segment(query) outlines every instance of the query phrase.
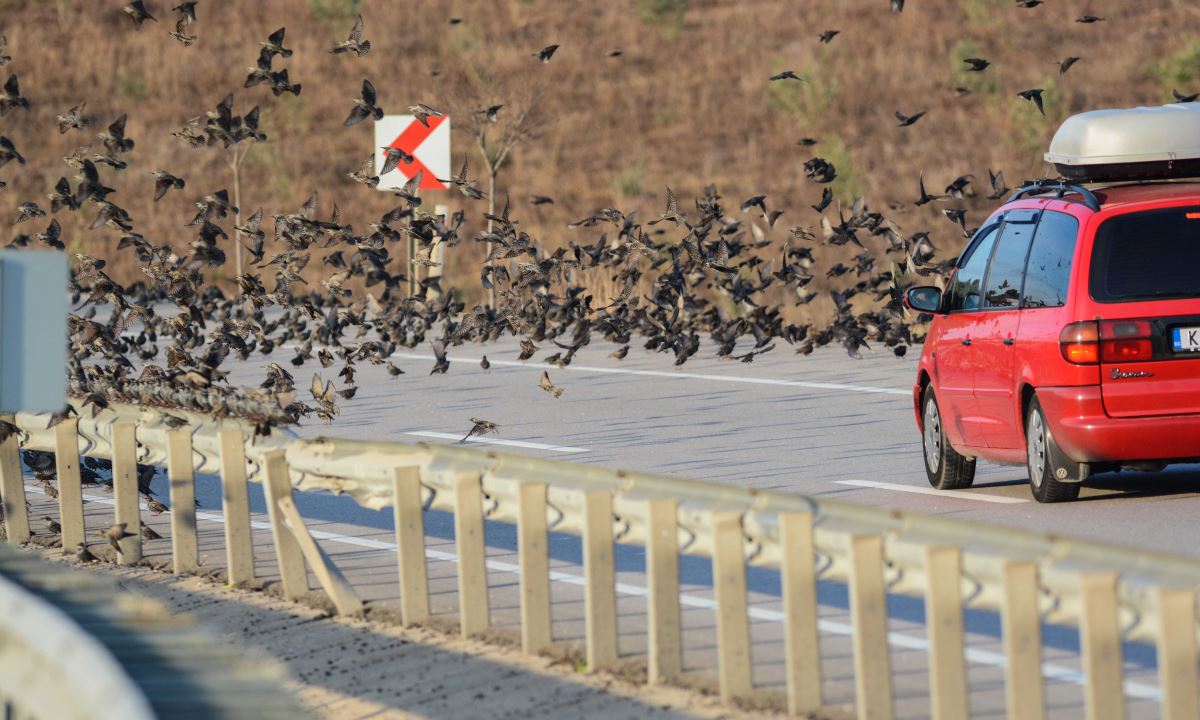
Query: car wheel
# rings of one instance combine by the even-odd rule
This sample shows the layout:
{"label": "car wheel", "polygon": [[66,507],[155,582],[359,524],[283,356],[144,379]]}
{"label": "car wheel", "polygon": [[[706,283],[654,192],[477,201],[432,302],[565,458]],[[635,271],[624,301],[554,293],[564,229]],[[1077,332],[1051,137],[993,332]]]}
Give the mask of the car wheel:
{"label": "car wheel", "polygon": [[968,458],[958,453],[950,444],[944,434],[940,409],[932,387],[927,387],[924,393],[922,403],[924,457],[928,480],[934,488],[951,490],[968,488],[973,484],[976,464],[975,458]]}
{"label": "car wheel", "polygon": [[1026,419],[1027,462],[1032,494],[1038,502],[1047,503],[1069,501],[1078,498],[1081,483],[1067,483],[1057,480],[1051,458],[1061,454],[1054,440],[1039,403],[1035,396],[1030,405]]}

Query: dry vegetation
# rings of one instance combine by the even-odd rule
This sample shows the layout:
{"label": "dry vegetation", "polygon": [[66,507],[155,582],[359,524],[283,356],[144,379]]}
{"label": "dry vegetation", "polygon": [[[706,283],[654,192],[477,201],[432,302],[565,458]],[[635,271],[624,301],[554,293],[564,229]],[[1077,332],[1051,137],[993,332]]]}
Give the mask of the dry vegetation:
{"label": "dry vegetation", "polygon": [[[346,177],[372,149],[372,125],[340,126],[364,77],[373,80],[385,111],[399,113],[418,101],[448,110],[455,118],[454,165],[469,155],[476,178],[484,173],[466,114],[489,101],[513,104],[540,93],[540,137],[515,149],[499,177],[498,196],[510,195],[520,226],[546,246],[593,239],[598,229],[567,230],[566,223],[609,205],[650,218],[661,212],[665,185],[687,199],[712,182],[732,204],[764,192],[769,206],[787,210],[769,236],[782,243],[790,226],[821,221],[810,208],[821,188],[803,175],[803,162],[818,155],[838,167],[834,189],[841,204],[865,194],[872,208],[887,211],[907,233],[931,229],[937,247],[953,253],[962,240],[935,205],[912,208],[921,171],[933,193],[959,175],[974,173],[980,197],[967,201],[972,226],[988,211],[987,169],[1003,169],[1010,186],[1048,171],[1039,156],[1058,122],[1070,113],[1093,108],[1167,102],[1173,89],[1200,91],[1200,6],[1184,0],[1048,2],[1035,10],[1017,9],[1010,0],[910,0],[902,15],[889,13],[886,0],[739,1],[631,0],[591,4],[512,0],[446,3],[338,0],[200,1],[196,45],[187,49],[166,35],[174,25],[168,0],[146,0],[159,20],[135,31],[120,10],[121,2],[0,0],[0,28],[32,110],[0,119],[0,133],[11,137],[30,163],[1,168],[0,218],[12,218],[21,200],[43,201],[57,178],[74,174],[61,160],[122,113],[129,113],[127,134],[137,142],[128,170],[104,176],[148,240],[187,243],[193,200],[232,183],[226,150],[190,147],[170,134],[235,90],[235,114],[259,103],[268,140],[249,151],[242,180],[243,208],[291,213],[315,189],[325,216],[335,201],[358,229],[395,205],[395,197],[355,185]],[[241,89],[261,40],[281,25],[296,55],[281,63],[304,88],[299,97],[273,97],[265,86]],[[113,230],[86,231],[94,212],[58,215],[69,251],[108,256],[117,237]],[[481,247],[467,242],[452,250],[447,273],[475,299]],[[365,59],[330,54],[361,11],[373,49]],[[59,135],[54,118],[81,101],[95,121],[88,133]],[[467,210],[466,238],[483,228],[486,203],[445,193],[452,208]],[[187,178],[187,187],[154,204],[152,171],[160,168]],[[1046,88],[1046,118],[1015,93],[1030,86]],[[995,63],[983,74],[965,74],[960,59],[975,54]],[[897,128],[892,112],[929,112],[913,127]],[[770,74],[792,68],[809,82],[767,82]],[[543,66],[530,54],[553,42],[563,47]],[[1063,77],[1057,62],[1070,54],[1084,58]],[[818,32],[831,27],[842,31],[828,46],[817,43]],[[1071,21],[1086,12],[1108,20],[1088,25]],[[531,194],[553,196],[554,205],[530,206]],[[136,279],[135,267],[112,268],[119,279]],[[810,149],[796,144],[801,136],[820,140]],[[966,85],[974,92],[961,98],[953,88]]]}

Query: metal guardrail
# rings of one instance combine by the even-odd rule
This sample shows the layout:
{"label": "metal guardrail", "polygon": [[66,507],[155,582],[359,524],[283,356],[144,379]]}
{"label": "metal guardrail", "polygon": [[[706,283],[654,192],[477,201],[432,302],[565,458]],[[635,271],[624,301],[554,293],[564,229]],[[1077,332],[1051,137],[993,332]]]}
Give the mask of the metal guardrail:
{"label": "metal guardrail", "polygon": [[121,592],[116,582],[0,546],[0,707],[5,718],[153,720],[157,718],[298,718],[306,714],[282,687],[285,677],[281,667],[263,658],[247,658],[190,627],[184,618],[171,615],[158,603]]}
{"label": "metal guardrail", "polygon": [[[454,513],[461,632],[469,637],[489,628],[483,518],[516,524],[518,538],[522,648],[537,653],[551,641],[547,531],[565,532],[582,537],[585,578],[586,661],[590,670],[617,662],[614,541],[645,547],[648,585],[648,675],[651,683],[668,682],[682,674],[679,554],[712,558],[716,606],[719,686],[726,701],[753,693],[746,583],[747,566],[773,567],[781,572],[789,712],[810,713],[822,707],[816,595],[817,578],[848,584],[859,717],[892,717],[893,704],[886,603],[887,592],[924,598],[930,649],[931,702],[935,719],[968,715],[963,609],[995,610],[1002,619],[1008,716],[1025,720],[1045,717],[1040,625],[1046,621],[1080,628],[1085,708],[1090,718],[1120,717],[1124,707],[1122,642],[1156,643],[1164,718],[1198,718],[1196,589],[1200,588],[1200,562],[1185,558],[819,499],[455,447],[332,439],[251,438],[251,426],[171,410],[191,425],[170,431],[156,410],[117,405],[46,430],[46,416],[17,414],[21,447],[57,453],[65,546],[83,524],[73,460],[78,454],[112,459],[118,521],[138,522],[136,463],[166,465],[171,482],[173,549],[176,573],[195,569],[195,534],[191,482],[194,471],[222,476],[230,581],[252,579],[246,480],[264,482],[285,595],[296,599],[308,591],[305,560],[343,614],[362,610],[357,596],[304,530],[291,490],[319,489],[348,494],[366,508],[394,507],[402,622],[419,624],[429,618],[423,511],[436,508]],[[15,436],[0,445],[0,485],[12,540],[21,541],[23,491]],[[140,558],[140,537],[123,540],[125,562]]]}

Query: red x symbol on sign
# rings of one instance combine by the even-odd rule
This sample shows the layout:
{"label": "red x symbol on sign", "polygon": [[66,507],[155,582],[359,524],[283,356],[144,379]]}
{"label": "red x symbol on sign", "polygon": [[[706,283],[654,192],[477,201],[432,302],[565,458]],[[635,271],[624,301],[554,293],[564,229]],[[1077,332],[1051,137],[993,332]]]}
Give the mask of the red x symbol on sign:
{"label": "red x symbol on sign", "polygon": [[426,118],[427,126],[414,119],[405,130],[390,143],[389,147],[401,149],[413,158],[412,163],[403,161],[397,165],[397,169],[402,171],[406,177],[413,178],[419,171],[424,173],[419,189],[424,190],[434,190],[447,189],[448,185],[438,181],[435,174],[428,169],[416,156],[416,150],[441,123],[445,120],[445,116],[430,116]]}

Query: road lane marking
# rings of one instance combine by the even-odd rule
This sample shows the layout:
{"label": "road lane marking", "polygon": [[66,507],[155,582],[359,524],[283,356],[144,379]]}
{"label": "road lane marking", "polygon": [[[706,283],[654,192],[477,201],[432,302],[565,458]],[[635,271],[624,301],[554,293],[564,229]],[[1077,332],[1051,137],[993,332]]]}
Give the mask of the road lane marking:
{"label": "road lane marking", "polygon": [[911,493],[953,498],[961,500],[974,500],[1004,504],[1026,503],[1029,499],[1002,496],[973,492],[942,490],[929,487],[864,480],[838,480],[834,483],[846,485]]}
{"label": "road lane marking", "polygon": [[[487,438],[473,436],[466,439],[466,443],[479,443],[565,453],[583,453],[590,451],[585,448],[545,444],[533,442]],[[463,435],[431,431],[411,431],[403,433],[412,436],[459,441],[463,440]]]}
{"label": "road lane marking", "polygon": [[[349,536],[309,528],[312,538],[351,546],[396,552],[397,544],[370,538]],[[1082,686],[1086,681],[1081,671],[1046,661],[1042,666],[1043,676],[1048,679]],[[1158,687],[1126,679],[1124,683],[1125,694],[1131,698],[1162,702],[1162,692]],[[1005,656],[1001,653],[973,648],[965,648],[965,659],[977,664],[1000,668],[1006,667]],[[888,635],[889,644],[898,648],[928,652],[931,646],[926,639],[891,631]],[[843,636],[853,636],[853,628],[851,624],[819,618],[818,624],[820,631]],[[784,612],[758,607],[750,607],[747,612],[751,618],[783,624],[786,620]],[[701,609],[717,609],[715,599],[681,593],[680,605]],[[580,587],[586,587],[585,576],[551,569],[548,576],[551,580]],[[627,596],[648,597],[647,587],[617,581],[615,591]],[[519,575],[520,565],[488,558],[486,565],[491,570]],[[426,547],[426,558],[457,563],[457,554]],[[223,514],[216,512],[196,512],[197,518],[220,523],[224,522]],[[85,494],[82,499],[100,504],[115,505],[115,499]],[[251,521],[253,529],[270,530],[270,522]],[[46,495],[42,487],[25,485],[27,492]]]}
{"label": "road lane marking", "polygon": [[[877,394],[897,395],[911,397],[913,391],[899,389],[850,384],[748,377],[732,375],[720,375],[669,371],[640,370],[636,369],[604,367],[572,364],[564,366],[559,370],[611,374],[620,374],[670,378],[694,379],[721,382],[780,386]],[[554,366],[539,362],[512,361],[492,359],[488,358],[491,365],[548,369]],[[430,361],[435,359],[433,355],[426,355],[418,353],[396,352],[390,356],[399,359]],[[480,362],[481,357],[447,356],[450,361],[476,364]]]}

